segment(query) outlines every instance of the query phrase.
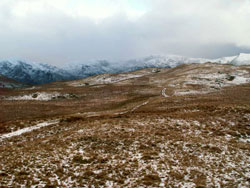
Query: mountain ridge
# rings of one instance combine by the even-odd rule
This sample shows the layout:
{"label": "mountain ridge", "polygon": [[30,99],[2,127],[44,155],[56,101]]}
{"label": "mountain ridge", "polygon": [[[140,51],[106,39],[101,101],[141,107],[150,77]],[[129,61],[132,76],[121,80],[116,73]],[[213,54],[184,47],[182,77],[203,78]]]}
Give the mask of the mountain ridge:
{"label": "mountain ridge", "polygon": [[90,62],[84,63],[80,63],[73,65],[69,64],[61,68],[51,65],[43,63],[36,63],[27,61],[19,60],[0,60],[0,74],[12,79],[23,83],[35,85],[38,84],[43,84],[56,81],[75,80],[95,75],[106,73],[115,73],[130,72],[146,68],[172,68],[182,64],[200,63],[211,62],[222,64],[230,64],[238,66],[245,65],[250,65],[250,54],[242,53],[236,56],[224,57],[216,59],[195,58],[191,58],[182,56],[174,55],[153,55],[142,58],[127,60],[129,61],[117,62],[113,62],[105,60],[98,60]]}

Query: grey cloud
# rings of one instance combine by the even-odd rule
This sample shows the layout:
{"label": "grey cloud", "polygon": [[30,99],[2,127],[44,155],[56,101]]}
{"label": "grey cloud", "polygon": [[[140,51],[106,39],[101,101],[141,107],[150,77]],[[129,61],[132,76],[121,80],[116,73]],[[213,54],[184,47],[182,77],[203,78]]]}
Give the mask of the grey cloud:
{"label": "grey cloud", "polygon": [[181,0],[177,1],[165,0],[159,0],[151,1],[151,5],[150,10],[138,19],[132,21],[122,12],[112,17],[104,19],[100,23],[96,23],[92,20],[88,18],[74,18],[57,9],[50,7],[38,12],[32,12],[27,16],[16,17],[12,12],[13,1],[11,1],[0,4],[0,23],[2,26],[0,32],[0,59],[4,58],[13,57],[51,63],[56,65],[75,61],[82,62],[94,59],[109,59],[113,60],[126,59],[154,54],[176,54],[189,56],[215,58],[221,56],[234,55],[240,52],[250,52],[250,40],[248,36],[250,27],[247,21],[250,20],[250,0],[245,0],[233,1],[225,0],[217,1],[213,0],[209,1],[192,0],[188,1]]}

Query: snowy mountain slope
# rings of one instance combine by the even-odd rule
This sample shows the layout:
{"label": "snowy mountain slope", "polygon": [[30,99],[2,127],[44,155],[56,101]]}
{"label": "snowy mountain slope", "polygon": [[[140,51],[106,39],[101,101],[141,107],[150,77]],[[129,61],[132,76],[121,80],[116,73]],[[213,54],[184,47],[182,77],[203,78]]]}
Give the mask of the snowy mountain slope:
{"label": "snowy mountain slope", "polygon": [[250,54],[241,53],[241,54],[235,57],[231,62],[231,64],[236,65],[250,65]]}
{"label": "snowy mountain slope", "polygon": [[200,63],[204,63],[208,61],[207,59],[197,58],[190,58],[181,56],[173,55],[162,56],[160,55],[155,55],[153,56],[147,56],[149,57],[139,59],[131,60],[126,63],[125,63],[128,67],[132,71],[144,68],[170,68],[175,67],[182,64]]}
{"label": "snowy mountain slope", "polygon": [[238,66],[245,65],[250,65],[250,54],[242,53],[240,53],[240,54],[236,56],[224,57],[216,59],[210,60],[208,61],[215,62],[222,64],[230,64]]}
{"label": "snowy mountain slope", "polygon": [[144,58],[134,59],[126,61],[120,62],[109,62],[105,60],[98,60],[82,64],[79,63],[79,64],[67,66],[64,69],[79,78],[83,78],[99,74],[108,73],[115,73],[130,72],[142,69],[149,68],[168,68],[175,67],[181,64],[200,63],[204,63],[210,60],[199,58],[189,58],[180,56],[172,55],[163,56],[157,55],[153,55],[155,56],[149,56]]}
{"label": "snowy mountain slope", "polygon": [[75,76],[79,78],[83,78],[99,74],[108,73],[116,73],[120,72],[125,69],[121,69],[116,66],[116,63],[109,62],[106,60],[95,60],[97,61],[92,61],[82,64],[68,65],[64,67],[64,70]]}
{"label": "snowy mountain slope", "polygon": [[172,68],[182,64],[200,63],[211,62],[222,64],[245,65],[250,65],[250,54],[242,54],[242,53],[237,56],[228,57],[224,57],[216,59],[194,58],[190,58],[181,56],[173,55],[154,55],[143,58],[135,59],[130,60],[122,62],[109,62],[105,60],[101,60],[93,61],[90,63],[80,64],[80,63],[74,66],[69,66],[65,68],[68,72],[74,75],[79,76],[77,77],[82,78],[98,74],[109,73],[114,73],[129,72],[138,70],[146,68]]}
{"label": "snowy mountain slope", "polygon": [[36,63],[21,61],[12,61],[7,60],[3,61],[0,61],[0,72],[1,74],[17,81],[30,84],[40,84],[47,83],[59,80],[68,80],[75,79],[75,77],[71,75],[71,74],[64,70],[51,65],[46,64]]}
{"label": "snowy mountain slope", "polygon": [[31,84],[40,84],[47,83],[55,81],[64,80],[74,80],[84,78],[95,75],[106,73],[116,73],[129,72],[138,70],[146,68],[172,68],[182,64],[200,63],[211,62],[222,64],[243,65],[250,65],[250,54],[244,54],[242,53],[237,56],[225,57],[215,59],[191,58],[174,55],[157,55],[149,56],[144,58],[134,59],[126,61],[120,62],[112,62],[105,60],[100,60],[92,61],[84,63],[80,63],[70,64],[62,68],[59,68],[51,65],[39,63],[35,63],[15,60],[15,61],[6,60],[4,61],[0,61],[0,74],[21,82]]}
{"label": "snowy mountain slope", "polygon": [[224,57],[216,59],[210,60],[212,62],[216,62],[220,64],[231,64],[231,62],[238,56],[232,56],[228,57]]}
{"label": "snowy mountain slope", "polygon": [[216,59],[194,58],[190,58],[181,56],[173,55],[165,55],[167,56],[159,55],[154,55],[143,58],[134,59],[126,61],[120,62],[109,62],[105,60],[98,60],[83,64],[80,63],[76,65],[67,66],[65,69],[72,74],[80,78],[82,78],[98,74],[109,73],[114,73],[129,72],[138,70],[146,68],[172,68],[182,64],[200,63],[211,62],[222,64],[245,65],[250,65],[250,54],[239,54],[238,56],[224,57]]}
{"label": "snowy mountain slope", "polygon": [[181,56],[173,55],[159,56],[161,55],[150,56],[143,58],[139,59],[131,60],[125,63],[129,67],[132,69],[141,68],[149,68],[153,67],[164,68],[172,68],[182,64],[201,63],[212,62],[222,64],[230,64],[238,66],[243,65],[250,65],[250,54],[247,54],[241,53],[237,56],[224,57],[216,59],[195,58],[190,58]]}

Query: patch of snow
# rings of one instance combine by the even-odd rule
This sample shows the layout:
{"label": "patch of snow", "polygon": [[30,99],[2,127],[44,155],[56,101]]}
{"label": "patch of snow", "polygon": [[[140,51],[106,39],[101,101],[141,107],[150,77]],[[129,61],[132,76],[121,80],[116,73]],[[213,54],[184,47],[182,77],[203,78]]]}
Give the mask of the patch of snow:
{"label": "patch of snow", "polygon": [[250,54],[242,53],[240,53],[237,57],[232,60],[231,63],[237,65],[249,65],[250,63]]}
{"label": "patch of snow", "polygon": [[37,124],[37,125],[25,128],[9,133],[1,135],[0,137],[0,141],[4,140],[2,139],[10,138],[12,137],[21,135],[25,133],[30,132],[34,130],[39,129],[43,127],[45,127],[51,125],[56,124],[60,121],[56,120],[55,120],[48,122],[44,122]]}
{"label": "patch of snow", "polygon": [[235,78],[236,79],[232,80],[231,84],[233,84],[238,85],[248,83],[250,82],[250,78],[248,78],[241,76],[235,76]]}
{"label": "patch of snow", "polygon": [[200,122],[196,121],[193,121],[193,123],[194,125],[199,127],[200,126]]}
{"label": "patch of snow", "polygon": [[183,112],[187,113],[191,113],[198,112],[201,111],[196,109],[192,110],[185,110],[184,108]]}
{"label": "patch of snow", "polygon": [[29,90],[40,89],[40,87],[34,86],[27,88],[24,90]]}
{"label": "patch of snow", "polygon": [[97,79],[96,80],[97,83],[105,84],[114,83],[125,80],[133,78],[137,78],[143,76],[143,75],[130,74],[126,74],[124,75],[114,76],[100,77]]}
{"label": "patch of snow", "polygon": [[150,73],[151,72],[145,72],[141,73],[134,73],[116,74],[104,74],[90,77],[83,80],[78,81],[74,81],[69,84],[69,85],[77,87],[92,85],[107,84],[117,83],[118,82],[141,77]]}
{"label": "patch of snow", "polygon": [[149,101],[147,101],[143,103],[134,107],[131,111],[132,112],[141,107],[149,103]]}
{"label": "patch of snow", "polygon": [[246,136],[248,137],[240,138],[239,141],[245,143],[250,143],[250,136]]}
{"label": "patch of snow", "polygon": [[38,92],[34,93],[26,95],[15,96],[4,98],[7,100],[32,100],[43,101],[47,101],[59,98],[61,97],[66,98],[70,98],[70,94],[61,94],[57,92],[50,93],[42,92]]}
{"label": "patch of snow", "polygon": [[169,87],[176,87],[177,84],[168,84]]}
{"label": "patch of snow", "polygon": [[188,76],[183,77],[179,78],[182,83],[182,88],[189,88],[190,85],[198,85],[203,89],[197,90],[188,90],[178,89],[175,91],[175,95],[179,96],[179,95],[200,94],[204,94],[220,89],[224,87],[243,84],[250,83],[250,74],[248,71],[244,70],[239,70],[232,68],[232,72],[228,73],[223,73],[222,71],[214,72],[209,72],[203,71],[205,72],[196,73],[192,71],[189,72]]}
{"label": "patch of snow", "polygon": [[163,89],[162,90],[162,96],[166,98],[170,96],[167,95],[166,95],[165,91],[166,93],[166,88],[165,88]]}
{"label": "patch of snow", "polygon": [[185,90],[187,91],[175,91],[174,95],[177,96],[192,95],[201,94],[205,94],[209,92],[203,91],[189,90]]}
{"label": "patch of snow", "polygon": [[212,62],[217,62],[221,64],[229,64],[229,63],[233,61],[231,60],[233,60],[238,56],[231,56],[229,57],[224,57],[217,59],[212,60]]}

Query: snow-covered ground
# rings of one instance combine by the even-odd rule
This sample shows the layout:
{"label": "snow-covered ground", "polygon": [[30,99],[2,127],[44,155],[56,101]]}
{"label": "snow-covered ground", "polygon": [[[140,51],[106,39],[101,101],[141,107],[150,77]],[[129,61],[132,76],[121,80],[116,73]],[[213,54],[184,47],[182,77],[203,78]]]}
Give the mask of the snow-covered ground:
{"label": "snow-covered ground", "polygon": [[125,80],[129,79],[136,78],[143,76],[144,75],[128,74],[121,74],[118,76],[111,76],[105,75],[101,76],[103,75],[97,77],[97,78],[94,82],[97,84],[107,84],[114,83]]}
{"label": "snow-covered ground", "polygon": [[217,72],[218,73],[203,73],[194,75],[190,75],[191,79],[192,79],[191,81],[187,81],[186,84],[201,84],[209,86],[216,86],[223,87],[233,85],[238,85],[248,83],[250,82],[250,74],[248,71],[242,70],[238,70],[234,72],[229,74]]}
{"label": "snow-covered ground", "polygon": [[177,90],[179,91],[175,91],[174,95],[176,96],[191,95],[200,94],[204,94],[209,93],[204,91],[189,90]]}
{"label": "snow-covered ground", "polygon": [[70,94],[63,94],[56,92],[51,93],[43,92],[38,92],[34,93],[25,95],[14,96],[5,98],[7,100],[29,100],[46,101],[53,100],[61,98],[72,98],[72,95]]}
{"label": "snow-covered ground", "polygon": [[[144,71],[142,72],[127,73],[115,74],[103,74],[95,76],[90,77],[82,80],[77,81],[73,81],[69,83],[69,85],[77,87],[89,85],[93,85],[110,84],[115,83],[126,80],[136,78],[138,78],[148,74],[153,73],[149,71]],[[152,71],[154,71],[153,69]]]}
{"label": "snow-covered ground", "polygon": [[[249,187],[248,179],[249,173],[248,162],[249,164],[249,156],[246,150],[235,147],[231,143],[241,145],[242,140],[232,135],[216,135],[214,130],[205,128],[210,126],[217,127],[212,125],[212,122],[208,123],[192,120],[158,117],[147,117],[143,119],[139,116],[138,119],[128,119],[115,122],[115,126],[109,123],[102,122],[97,125],[86,126],[85,124],[69,127],[72,129],[68,137],[60,133],[53,137],[43,137],[41,152],[36,149],[40,146],[35,146],[33,153],[24,151],[20,149],[16,151],[17,159],[25,161],[15,169],[8,170],[4,169],[2,173],[15,171],[10,177],[6,176],[5,183],[10,182],[16,185],[27,185],[27,182],[11,182],[11,178],[20,178],[27,177],[25,172],[23,177],[19,173],[25,169],[30,179],[34,181],[36,186],[46,186],[48,181],[60,187],[86,187],[94,182],[101,187],[139,187],[225,187],[232,185],[235,187]],[[54,147],[54,143],[58,139],[59,147]],[[220,126],[222,130],[227,132],[227,127]],[[48,132],[57,131],[56,127]],[[12,160],[14,156],[6,156]],[[27,156],[31,159],[26,162]],[[118,176],[122,181],[117,181]]]}
{"label": "snow-covered ground", "polygon": [[[224,87],[243,84],[250,83],[250,74],[248,71],[239,69],[239,70],[234,69],[232,72],[228,73],[217,71],[216,73],[215,71],[211,72],[204,71],[204,72],[200,71],[196,72],[192,72],[183,78],[180,78],[180,80],[175,80],[169,85],[175,85],[179,84],[183,87],[180,89],[176,89],[175,91],[175,95],[179,95],[200,94],[204,94],[218,90]],[[201,87],[202,89],[193,90],[188,88],[192,85],[197,85]]]}

